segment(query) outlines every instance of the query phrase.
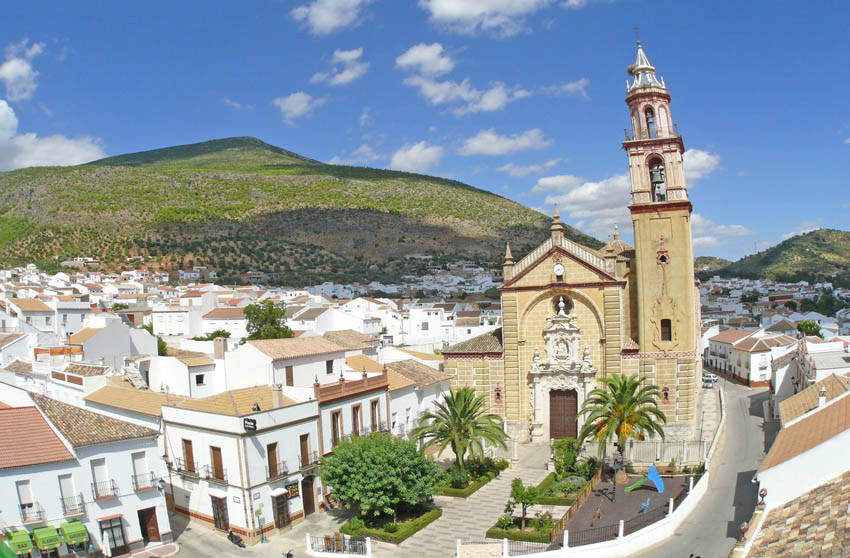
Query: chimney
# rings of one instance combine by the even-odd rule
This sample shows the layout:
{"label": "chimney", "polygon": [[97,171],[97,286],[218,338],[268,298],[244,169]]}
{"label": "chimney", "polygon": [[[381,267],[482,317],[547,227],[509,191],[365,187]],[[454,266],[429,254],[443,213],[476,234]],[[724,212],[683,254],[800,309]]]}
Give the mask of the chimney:
{"label": "chimney", "polygon": [[227,338],[223,337],[217,337],[213,339],[214,347],[214,359],[219,360],[224,359],[224,355],[227,350]]}
{"label": "chimney", "polygon": [[283,402],[282,385],[280,384],[274,384],[272,387],[272,408],[279,408],[284,406]]}
{"label": "chimney", "polygon": [[822,386],[819,393],[818,403],[818,407],[823,407],[826,403],[826,390],[824,386]]}

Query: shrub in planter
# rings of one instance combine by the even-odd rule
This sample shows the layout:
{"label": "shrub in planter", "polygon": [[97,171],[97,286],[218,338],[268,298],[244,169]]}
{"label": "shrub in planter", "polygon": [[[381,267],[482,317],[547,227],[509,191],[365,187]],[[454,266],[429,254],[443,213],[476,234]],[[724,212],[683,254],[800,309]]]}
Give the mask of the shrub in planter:
{"label": "shrub in planter", "polygon": [[353,536],[359,536],[365,527],[365,522],[358,517],[354,517],[346,523],[347,529],[346,534]]}
{"label": "shrub in planter", "polygon": [[506,513],[501,515],[497,521],[496,526],[500,529],[506,530],[511,528],[513,525],[513,519],[511,514]]}
{"label": "shrub in planter", "polygon": [[450,472],[450,484],[451,488],[457,489],[461,489],[466,488],[469,483],[469,475],[465,469],[458,467],[453,467]]}

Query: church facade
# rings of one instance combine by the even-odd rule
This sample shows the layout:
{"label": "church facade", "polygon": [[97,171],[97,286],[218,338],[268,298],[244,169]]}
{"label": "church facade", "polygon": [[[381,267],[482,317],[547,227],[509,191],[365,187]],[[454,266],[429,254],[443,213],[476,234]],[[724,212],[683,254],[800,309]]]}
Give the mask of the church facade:
{"label": "church facade", "polygon": [[694,275],[690,217],[692,212],[683,170],[684,143],[672,122],[669,93],[638,42],[637,61],[627,69],[631,76],[626,95],[632,130],[622,145],[628,155],[631,184],[630,210],[636,246],[625,244],[617,231],[605,246],[597,251],[567,239],[556,206],[549,239],[516,262],[508,245],[503,267],[504,279],[501,289],[503,328],[444,350],[445,368],[455,386],[471,386],[486,399],[490,411],[506,418],[510,434],[521,441],[543,442],[564,437],[576,437],[584,424],[577,413],[589,393],[600,384],[600,379],[613,374],[637,374],[660,388],[662,396],[659,406],[668,417],[667,437],[686,437],[693,428],[701,372],[699,294]]}

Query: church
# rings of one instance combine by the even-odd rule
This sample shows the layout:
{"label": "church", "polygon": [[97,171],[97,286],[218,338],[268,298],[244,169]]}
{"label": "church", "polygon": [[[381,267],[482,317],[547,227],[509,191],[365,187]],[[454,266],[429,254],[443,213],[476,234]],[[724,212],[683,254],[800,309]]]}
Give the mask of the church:
{"label": "church", "polygon": [[504,282],[500,285],[503,328],[444,349],[445,368],[455,387],[469,386],[485,398],[489,411],[505,418],[510,436],[522,442],[540,442],[577,436],[584,422],[576,413],[601,379],[613,374],[636,374],[659,387],[662,397],[658,405],[668,418],[667,438],[685,438],[693,431],[701,372],[699,294],[694,272],[691,226],[692,205],[689,200],[683,167],[684,143],[673,123],[670,107],[671,96],[638,42],[636,62],[628,67],[627,101],[632,127],[622,145],[628,156],[631,186],[630,205],[635,247],[624,242],[617,231],[605,247],[595,250],[567,239],[556,206],[549,239],[515,262],[508,241],[503,267]]}

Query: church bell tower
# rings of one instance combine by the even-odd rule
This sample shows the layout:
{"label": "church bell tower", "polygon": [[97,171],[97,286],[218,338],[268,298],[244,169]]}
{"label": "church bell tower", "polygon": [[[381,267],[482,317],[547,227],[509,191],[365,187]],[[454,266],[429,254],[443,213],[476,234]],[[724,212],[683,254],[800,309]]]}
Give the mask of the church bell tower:
{"label": "church bell tower", "polygon": [[631,185],[631,203],[629,207],[634,228],[637,299],[637,340],[640,347],[640,372],[658,386],[664,395],[662,405],[669,422],[693,420],[699,359],[697,345],[699,338],[699,298],[694,276],[691,222],[692,205],[688,198],[683,166],[684,143],[673,121],[670,109],[671,97],[662,78],[658,76],[638,41],[636,62],[627,68],[633,80],[628,82],[626,99],[631,115],[631,135],[627,134],[623,146],[628,155]]}

